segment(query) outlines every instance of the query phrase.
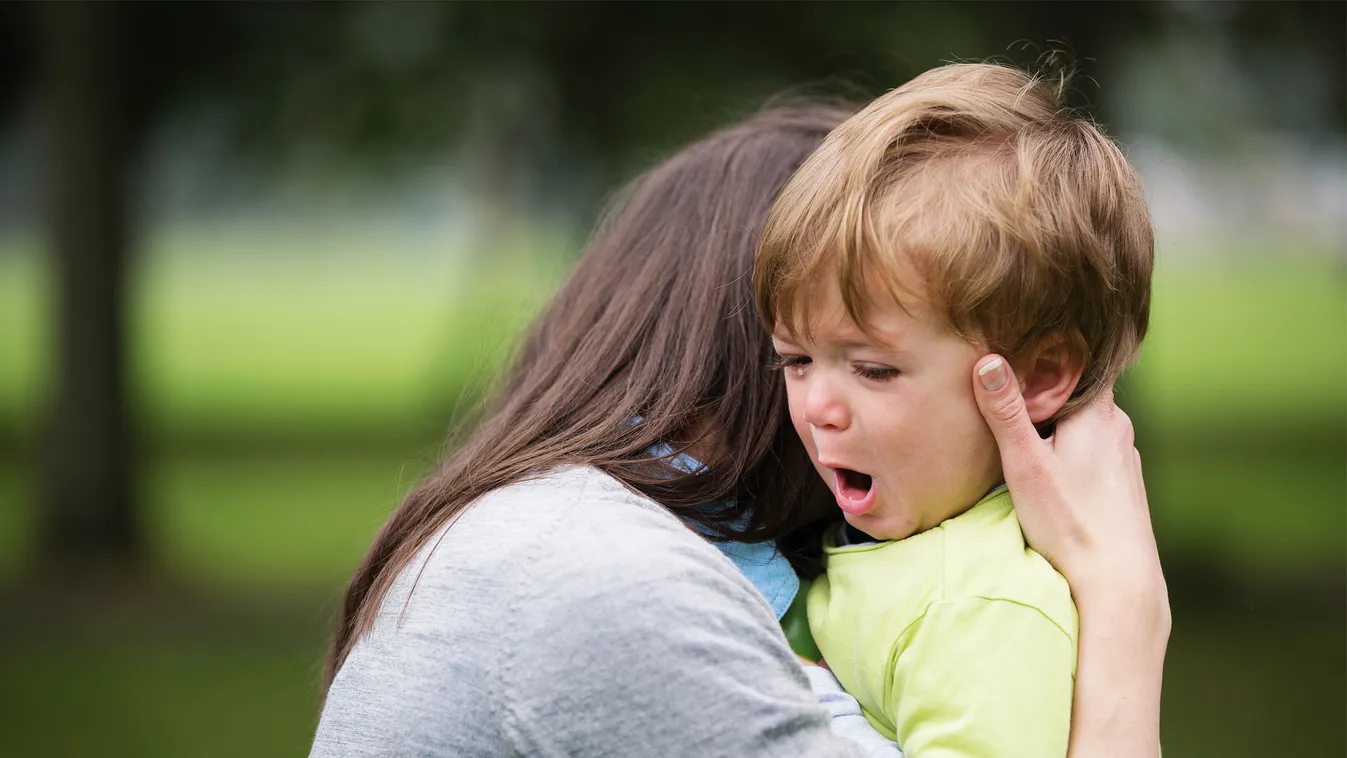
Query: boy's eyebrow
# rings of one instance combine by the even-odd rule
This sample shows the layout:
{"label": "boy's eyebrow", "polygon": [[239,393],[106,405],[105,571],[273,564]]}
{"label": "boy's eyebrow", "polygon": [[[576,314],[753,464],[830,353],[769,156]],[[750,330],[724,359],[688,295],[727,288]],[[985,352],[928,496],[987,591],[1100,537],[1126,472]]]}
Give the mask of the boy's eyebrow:
{"label": "boy's eyebrow", "polygon": [[856,338],[852,337],[833,341],[834,344],[840,347],[853,348],[871,348],[876,347],[888,349],[896,349],[896,346],[887,343],[876,339],[872,339]]}
{"label": "boy's eyebrow", "polygon": [[[898,343],[878,338],[870,338],[862,333],[858,335],[852,334],[847,334],[840,339],[834,339],[826,340],[829,344],[844,348],[876,348],[894,352],[903,352],[902,348]],[[804,345],[788,335],[773,333],[770,338],[775,342],[797,347]]]}
{"label": "boy's eyebrow", "polygon": [[905,354],[906,352],[902,347],[896,344],[875,339],[873,340],[840,340],[832,343],[837,346],[846,349],[870,349],[893,354]]}

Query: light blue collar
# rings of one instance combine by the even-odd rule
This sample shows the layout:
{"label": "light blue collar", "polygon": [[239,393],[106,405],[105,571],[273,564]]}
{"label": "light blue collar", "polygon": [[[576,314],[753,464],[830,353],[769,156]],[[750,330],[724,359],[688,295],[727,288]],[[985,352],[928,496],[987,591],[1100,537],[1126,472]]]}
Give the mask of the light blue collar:
{"label": "light blue collar", "polygon": [[734,542],[713,542],[741,571],[767,600],[779,621],[784,616],[800,590],[800,581],[789,562],[778,550],[774,541],[756,543]]}
{"label": "light blue collar", "polygon": [[[739,542],[713,542],[740,570],[754,585],[771,606],[778,620],[785,614],[800,590],[800,581],[789,562],[778,550],[775,541],[753,543]],[[666,443],[661,442],[651,447],[649,452],[656,456],[670,456],[666,459],[673,468],[687,473],[696,473],[706,468],[703,464],[685,453],[677,453]],[[702,509],[715,509],[729,506],[729,502],[704,505]]]}

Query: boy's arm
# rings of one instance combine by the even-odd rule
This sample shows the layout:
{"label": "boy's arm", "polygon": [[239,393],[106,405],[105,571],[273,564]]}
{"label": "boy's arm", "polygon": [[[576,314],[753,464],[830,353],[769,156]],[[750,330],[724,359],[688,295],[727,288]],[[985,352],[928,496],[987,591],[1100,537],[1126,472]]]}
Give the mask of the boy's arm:
{"label": "boy's arm", "polygon": [[1070,730],[1075,652],[1068,634],[1037,609],[1011,601],[973,598],[933,604],[922,619],[904,631],[904,650],[894,664],[891,693],[885,707],[896,728],[898,740],[908,758],[1046,758],[1066,756]]}
{"label": "boy's arm", "polygon": [[896,744],[879,734],[864,716],[856,699],[845,691],[831,671],[821,666],[804,663],[803,668],[809,680],[811,689],[829,713],[832,732],[853,742],[863,749],[867,758],[905,758]]}
{"label": "boy's arm", "polygon": [[813,638],[807,615],[807,595],[812,584],[811,580],[802,579],[799,590],[790,606],[780,620],[780,624],[789,644],[796,655],[808,662],[817,664],[823,657]]}

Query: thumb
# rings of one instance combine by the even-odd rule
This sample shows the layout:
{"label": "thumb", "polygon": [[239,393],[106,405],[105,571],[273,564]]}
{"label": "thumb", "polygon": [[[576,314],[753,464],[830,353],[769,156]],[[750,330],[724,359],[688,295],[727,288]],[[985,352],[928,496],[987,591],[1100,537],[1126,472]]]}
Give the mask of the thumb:
{"label": "thumb", "polygon": [[1051,447],[1040,437],[1029,417],[1019,384],[1007,361],[1000,356],[992,354],[978,361],[974,370],[974,392],[978,406],[999,447],[1006,479],[1012,490],[1040,479],[1051,464]]}

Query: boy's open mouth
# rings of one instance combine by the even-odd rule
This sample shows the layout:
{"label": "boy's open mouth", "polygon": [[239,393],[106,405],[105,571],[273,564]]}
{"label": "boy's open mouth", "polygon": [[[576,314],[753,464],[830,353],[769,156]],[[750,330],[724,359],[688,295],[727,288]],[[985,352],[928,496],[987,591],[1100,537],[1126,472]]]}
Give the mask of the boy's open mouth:
{"label": "boy's open mouth", "polygon": [[834,490],[839,507],[845,512],[852,515],[863,515],[872,508],[876,499],[876,488],[872,476],[858,471],[842,468],[833,469],[835,481]]}

